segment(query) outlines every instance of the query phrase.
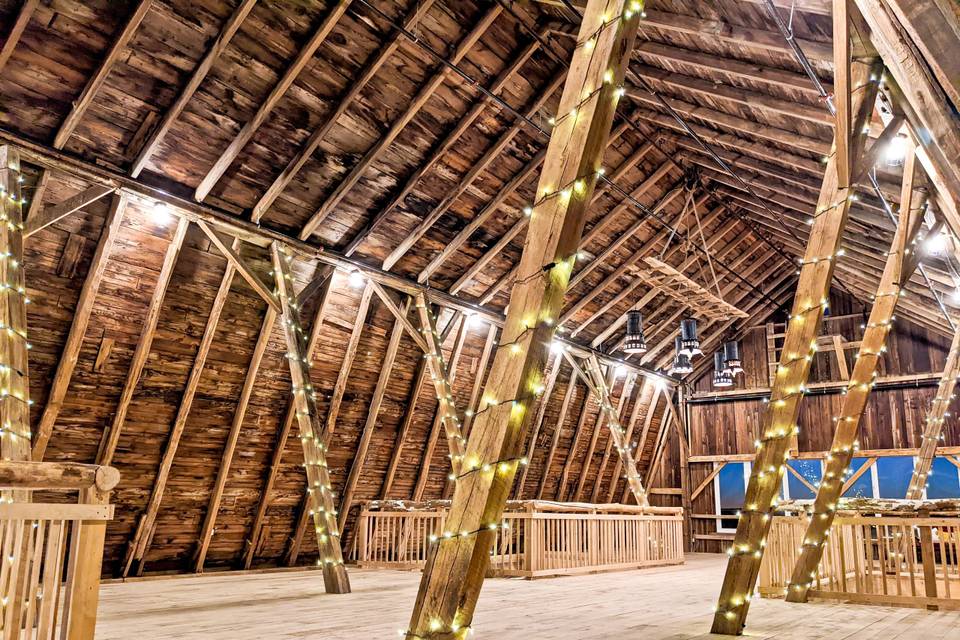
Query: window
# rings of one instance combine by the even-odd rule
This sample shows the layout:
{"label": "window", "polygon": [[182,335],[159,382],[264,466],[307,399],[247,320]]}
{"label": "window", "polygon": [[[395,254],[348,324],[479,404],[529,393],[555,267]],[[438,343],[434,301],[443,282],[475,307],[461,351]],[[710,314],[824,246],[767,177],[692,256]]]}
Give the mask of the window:
{"label": "window", "polygon": [[[873,465],[858,477],[849,488],[843,493],[842,497],[849,498],[872,498],[876,497],[875,486],[875,481],[876,467]],[[846,483],[868,462],[868,458],[853,458],[849,467],[848,473],[844,481]]]}
{"label": "window", "polygon": [[945,458],[935,457],[927,479],[926,499],[934,499],[960,498],[960,470],[955,465]]}
{"label": "window", "polygon": [[877,480],[877,497],[887,499],[903,499],[906,495],[914,467],[914,458],[909,456],[896,456],[894,457],[879,457],[875,465]]}
{"label": "window", "polygon": [[[797,500],[811,500],[815,498],[815,494],[806,483],[814,487],[818,487],[823,475],[821,460],[794,459],[787,462],[789,467],[786,480],[787,490],[786,498]],[[797,475],[801,476],[806,482],[805,484]]]}
{"label": "window", "polygon": [[[715,477],[714,482],[716,509],[715,513],[723,515],[735,515],[742,508],[745,497],[746,486],[750,475],[751,464],[744,462],[728,462],[720,470]],[[717,532],[735,532],[737,525],[737,517],[731,518],[717,518]]]}

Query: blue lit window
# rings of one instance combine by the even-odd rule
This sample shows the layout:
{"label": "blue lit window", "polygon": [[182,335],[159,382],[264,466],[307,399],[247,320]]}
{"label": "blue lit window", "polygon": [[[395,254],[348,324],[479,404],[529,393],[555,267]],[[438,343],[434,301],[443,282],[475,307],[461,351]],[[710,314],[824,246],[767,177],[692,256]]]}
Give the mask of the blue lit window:
{"label": "blue lit window", "polygon": [[[742,508],[745,497],[746,488],[750,473],[751,464],[743,462],[727,462],[714,478],[714,483],[716,507],[716,513],[722,515],[734,515]],[[737,518],[733,518],[717,518],[717,532],[736,532]]]}
{"label": "blue lit window", "polygon": [[[874,490],[874,475],[876,471],[875,465],[858,477],[849,489],[843,493],[843,497],[848,498],[872,498],[876,497]],[[862,466],[868,463],[868,458],[853,458],[849,468],[849,473],[843,482],[846,482],[859,471]]]}
{"label": "blue lit window", "polygon": [[936,457],[933,461],[930,474],[928,476],[926,494],[927,499],[939,499],[960,498],[960,470],[945,458]]}
{"label": "blue lit window", "polygon": [[[788,462],[789,467],[803,478],[808,483],[814,487],[818,487],[822,477],[822,464],[820,460],[795,459]],[[815,493],[792,472],[787,470],[787,484],[788,498],[795,500],[806,500],[815,498]]]}
{"label": "blue lit window", "polygon": [[879,498],[890,499],[901,499],[905,498],[914,467],[914,458],[909,456],[879,457],[875,465],[877,478],[877,485],[879,493]]}

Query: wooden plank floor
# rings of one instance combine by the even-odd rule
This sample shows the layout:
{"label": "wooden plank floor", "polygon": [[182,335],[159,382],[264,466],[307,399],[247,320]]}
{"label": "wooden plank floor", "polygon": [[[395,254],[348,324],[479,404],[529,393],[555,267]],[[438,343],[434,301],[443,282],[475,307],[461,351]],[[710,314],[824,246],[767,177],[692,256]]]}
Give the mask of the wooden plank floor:
{"label": "wooden plank floor", "polygon": [[[416,593],[419,573],[352,569],[352,595],[325,595],[320,574],[312,571],[194,576],[103,585],[97,640],[171,639],[235,640],[309,638],[364,640],[397,637],[397,630],[405,625]],[[706,638],[726,556],[691,554],[685,566],[532,581],[493,578],[485,583],[475,622],[475,638],[566,640],[613,639],[672,640]],[[960,612],[928,612],[923,610],[825,603],[793,605],[778,600],[757,600],[752,607],[745,637],[773,639],[884,639],[960,640]]]}

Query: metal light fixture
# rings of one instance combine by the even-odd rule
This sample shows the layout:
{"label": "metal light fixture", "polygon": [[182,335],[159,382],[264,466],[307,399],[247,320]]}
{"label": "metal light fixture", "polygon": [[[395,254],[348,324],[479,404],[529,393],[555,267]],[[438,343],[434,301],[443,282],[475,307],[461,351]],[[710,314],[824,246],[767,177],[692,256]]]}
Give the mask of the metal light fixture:
{"label": "metal light fixture", "polygon": [[723,344],[723,369],[728,372],[733,376],[743,371],[738,341],[733,341],[728,341]]}
{"label": "metal light fixture", "polygon": [[647,347],[643,330],[643,318],[640,311],[634,310],[627,311],[626,333],[623,351],[629,354],[642,354],[647,351]]}
{"label": "metal light fixture", "polygon": [[681,333],[678,344],[679,344],[677,352],[691,358],[697,355],[703,355],[700,346],[700,342],[697,335],[697,321],[693,318],[686,318],[681,321]]}
{"label": "metal light fixture", "polygon": [[670,373],[683,375],[692,372],[693,368],[689,357],[682,349],[681,343],[682,341],[680,336],[675,337],[675,347],[676,353]]}
{"label": "metal light fixture", "polygon": [[713,378],[713,386],[718,388],[729,387],[733,386],[734,382],[733,375],[730,371],[726,369],[725,362],[725,353],[726,349],[714,352],[714,364],[715,366]]}

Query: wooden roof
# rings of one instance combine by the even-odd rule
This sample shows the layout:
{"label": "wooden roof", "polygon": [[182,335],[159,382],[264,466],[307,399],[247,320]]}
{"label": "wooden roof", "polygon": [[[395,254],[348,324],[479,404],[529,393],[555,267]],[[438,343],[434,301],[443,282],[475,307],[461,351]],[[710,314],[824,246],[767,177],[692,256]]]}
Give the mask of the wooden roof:
{"label": "wooden roof", "polygon": [[[243,220],[500,310],[524,242],[525,209],[533,190],[579,16],[563,2],[448,1],[320,2],[186,0],[0,0],[0,137],[80,160],[93,170],[120,174]],[[695,310],[643,283],[643,257],[660,258],[749,316],[701,325],[707,353],[725,337],[758,322],[791,300],[796,257],[802,252],[832,134],[831,119],[760,0],[656,0],[648,5],[632,64],[630,82],[603,164],[613,185],[599,185],[562,327],[584,344],[612,351],[623,333],[616,321],[639,302],[645,318],[651,368],[668,364],[679,320]],[[105,266],[74,374],[53,431],[47,459],[94,460],[104,427],[112,422],[176,224],[157,223],[151,199],[131,198]],[[107,568],[114,571],[149,494],[227,263],[202,231],[191,224],[172,274],[143,376],[135,390],[114,462],[124,474],[108,539]],[[267,306],[246,281],[236,278],[230,287],[174,463],[148,558],[148,570],[189,565]],[[269,338],[226,483],[207,563],[233,566],[246,557],[259,508],[264,530],[253,542],[255,562],[276,562],[290,552],[303,492],[300,445],[291,437],[278,461],[275,453],[289,389],[281,334]],[[107,196],[39,231],[27,240],[34,423],[40,419],[111,200]],[[333,277],[314,362],[314,381],[328,410],[355,325],[361,329],[329,456],[335,483],[342,483],[352,463],[394,320],[377,298],[357,321],[364,297],[341,270]],[[420,351],[406,335],[402,338],[355,499],[413,496],[433,421],[433,389],[415,384]],[[894,228],[876,198],[866,193],[853,208],[835,283],[868,305]],[[528,485],[556,483],[578,423],[593,427],[597,408],[580,384],[564,402],[570,371],[565,366],[548,402]],[[829,1],[800,0],[791,25],[826,87],[831,81]],[[487,327],[451,328],[447,342],[457,374],[455,396],[466,407],[483,369]],[[27,164],[24,190],[32,218],[94,185],[65,171]],[[911,279],[903,315],[935,332],[948,330],[921,275]],[[442,441],[422,482],[425,497],[440,497],[448,470]],[[662,104],[662,97],[737,174],[725,173]],[[953,292],[953,277],[941,260],[930,259],[927,272],[939,293]],[[269,256],[264,249],[245,243],[240,253],[268,280]],[[879,182],[895,204],[899,182],[896,168],[884,167]],[[298,259],[299,286],[308,286],[322,266]],[[623,415],[654,390],[640,379]],[[648,467],[658,442],[651,434],[637,457]],[[716,283],[697,248],[706,244],[712,253]],[[268,508],[260,506],[272,466],[276,471]],[[552,440],[559,444],[550,474],[542,471]],[[607,440],[604,433],[591,472],[595,474]],[[600,496],[608,490],[610,477],[597,482]],[[698,219],[681,213],[694,201]],[[776,1],[785,17],[792,2]],[[389,495],[381,495],[391,467]]]}

